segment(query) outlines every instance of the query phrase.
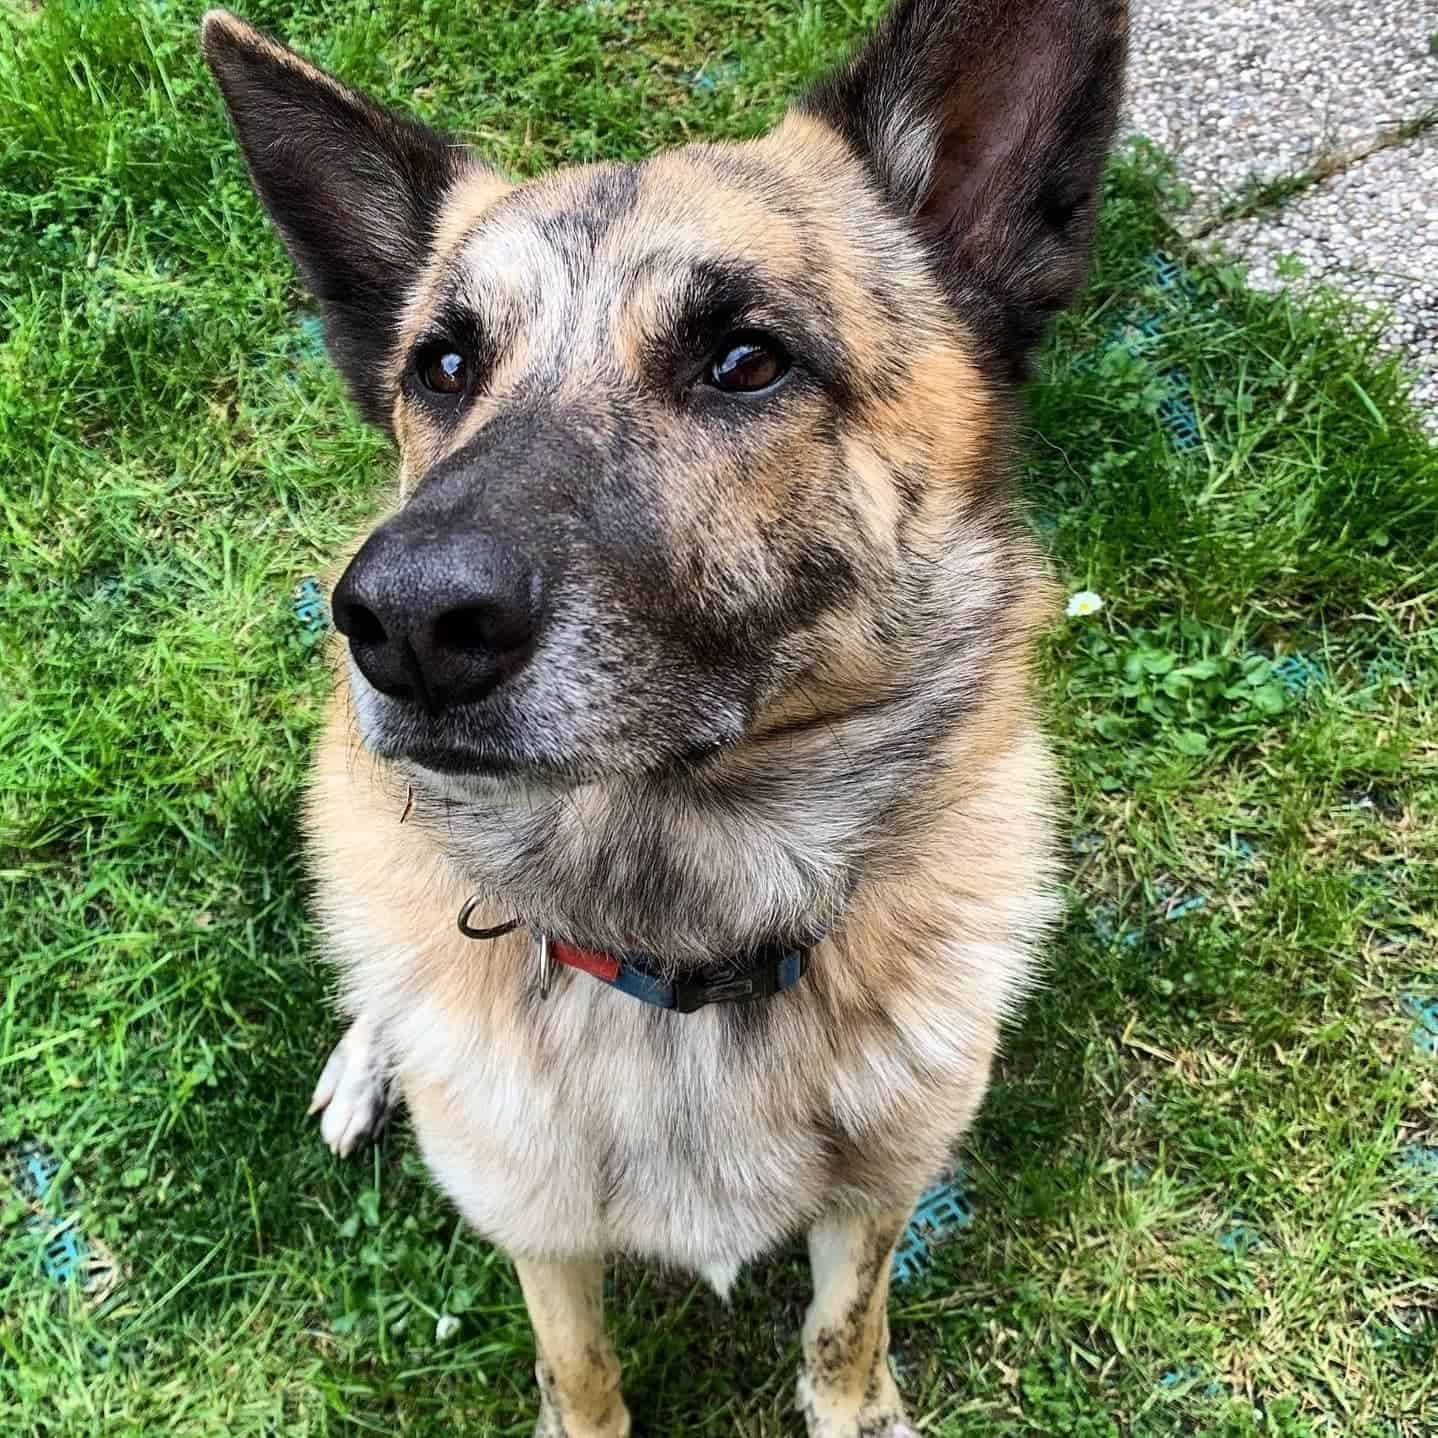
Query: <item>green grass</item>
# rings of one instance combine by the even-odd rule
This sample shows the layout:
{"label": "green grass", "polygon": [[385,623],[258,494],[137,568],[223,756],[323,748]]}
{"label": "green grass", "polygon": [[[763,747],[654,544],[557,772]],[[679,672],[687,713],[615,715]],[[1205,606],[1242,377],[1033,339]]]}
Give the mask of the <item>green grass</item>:
{"label": "green grass", "polygon": [[[1049,347],[1033,400],[1025,484],[1065,583],[1103,595],[1100,615],[1057,624],[1044,652],[1045,705],[1075,794],[1073,899],[1045,991],[1016,1030],[968,1156],[978,1217],[894,1303],[895,1350],[915,1411],[936,1434],[1419,1435],[1438,1409],[1438,1186],[1403,1161],[1438,1140],[1438,1061],[1412,1042],[1404,995],[1438,996],[1438,458],[1419,436],[1398,375],[1334,306],[1246,293],[1233,275],[1187,262],[1177,284],[1158,284],[1150,256],[1182,253],[1156,216],[1168,176],[1142,152],[1114,170],[1093,286]],[[115,1257],[119,1279],[102,1303],[44,1281],[24,1208],[0,1187],[0,1432],[22,1434],[523,1433],[531,1415],[530,1340],[512,1271],[435,1196],[402,1129],[364,1160],[336,1165],[301,1115],[331,1034],[295,853],[296,797],[325,679],[289,596],[361,520],[387,473],[383,445],[357,428],[303,321],[303,297],[256,207],[194,47],[194,9],[153,0],[0,8],[0,1148],[31,1138],[63,1156],[85,1234]],[[552,5],[312,2],[249,11],[356,80],[466,133],[514,171],[762,127],[792,89],[870,19],[875,6],[720,0]],[[631,1405],[651,1433],[795,1434],[787,1405],[805,1282],[798,1251],[746,1275],[730,1313],[686,1280],[622,1266],[613,1287]],[[1187,393],[1199,442],[1180,450],[1172,428]],[[434,1341],[441,1312],[461,1319],[448,1344]]]}

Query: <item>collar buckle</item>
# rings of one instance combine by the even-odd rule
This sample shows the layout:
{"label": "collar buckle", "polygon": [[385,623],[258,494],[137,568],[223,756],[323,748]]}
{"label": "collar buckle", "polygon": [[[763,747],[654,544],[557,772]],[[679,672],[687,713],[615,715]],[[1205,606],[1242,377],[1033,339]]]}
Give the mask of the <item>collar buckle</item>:
{"label": "collar buckle", "polygon": [[775,945],[753,956],[754,964],[747,972],[721,975],[704,981],[683,974],[673,980],[673,1010],[685,1015],[715,1003],[746,1003],[770,997],[792,987],[808,968],[808,949]]}

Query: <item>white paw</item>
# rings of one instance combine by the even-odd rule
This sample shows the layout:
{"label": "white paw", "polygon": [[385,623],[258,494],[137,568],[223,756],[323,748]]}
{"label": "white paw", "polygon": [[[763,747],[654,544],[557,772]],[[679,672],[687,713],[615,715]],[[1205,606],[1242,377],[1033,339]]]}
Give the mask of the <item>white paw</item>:
{"label": "white paw", "polygon": [[392,1103],[382,1049],[373,1025],[362,1018],[355,1021],[332,1052],[320,1076],[308,1113],[321,1113],[321,1132],[324,1142],[338,1157],[346,1157],[362,1142],[377,1135],[387,1119]]}
{"label": "white paw", "polygon": [[803,1415],[808,1438],[919,1438],[918,1432],[906,1417],[886,1365],[884,1371],[885,1382],[877,1386],[888,1393],[867,1390],[861,1400],[852,1391],[838,1396],[824,1386],[816,1385],[807,1372],[801,1372],[797,1387],[795,1405]]}

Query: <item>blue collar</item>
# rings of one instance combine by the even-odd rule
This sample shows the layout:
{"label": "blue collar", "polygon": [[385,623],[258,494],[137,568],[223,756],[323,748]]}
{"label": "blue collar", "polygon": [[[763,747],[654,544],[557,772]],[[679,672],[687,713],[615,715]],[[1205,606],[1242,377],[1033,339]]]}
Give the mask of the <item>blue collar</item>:
{"label": "blue collar", "polygon": [[[541,997],[548,997],[552,966],[556,963],[582,971],[621,992],[659,1008],[686,1014],[717,1003],[745,1003],[782,993],[796,986],[808,969],[811,948],[775,941],[741,955],[665,978],[665,966],[650,955],[633,951],[618,955],[587,949],[541,932],[536,938]],[[459,910],[458,927],[467,938],[491,941],[520,927],[518,919],[490,927],[476,927],[468,923],[481,900],[475,895]]]}
{"label": "blue collar", "polygon": [[765,945],[737,958],[666,978],[657,960],[643,953],[607,954],[582,948],[557,939],[541,939],[552,961],[580,970],[626,994],[657,1007],[687,1014],[717,1003],[745,1003],[775,995],[794,987],[808,970],[809,949],[779,943]]}

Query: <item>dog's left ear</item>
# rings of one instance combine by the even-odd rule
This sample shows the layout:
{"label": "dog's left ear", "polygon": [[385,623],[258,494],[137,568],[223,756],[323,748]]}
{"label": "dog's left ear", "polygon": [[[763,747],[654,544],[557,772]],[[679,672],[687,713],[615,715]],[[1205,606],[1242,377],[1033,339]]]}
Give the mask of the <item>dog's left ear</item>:
{"label": "dog's left ear", "polygon": [[255,187],[307,283],[321,303],[328,348],[366,418],[384,429],[390,424],[389,360],[401,311],[429,251],[440,206],[455,178],[476,163],[462,146],[369,100],[223,9],[212,11],[202,21],[202,47],[226,102]]}
{"label": "dog's left ear", "polygon": [[803,108],[830,123],[859,154],[893,206],[912,219],[928,243],[940,280],[966,317],[977,324],[995,359],[1015,380],[1024,377],[1028,355],[1052,313],[1071,302],[1084,279],[1097,205],[1097,191],[1120,100],[1127,39],[1127,0],[898,0],[864,49],[806,100]]}

